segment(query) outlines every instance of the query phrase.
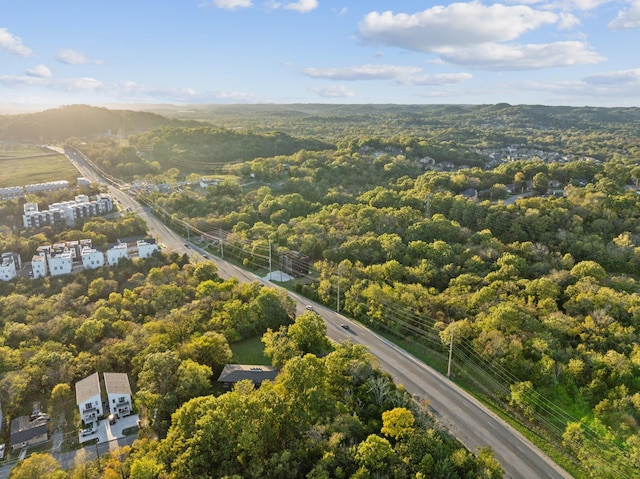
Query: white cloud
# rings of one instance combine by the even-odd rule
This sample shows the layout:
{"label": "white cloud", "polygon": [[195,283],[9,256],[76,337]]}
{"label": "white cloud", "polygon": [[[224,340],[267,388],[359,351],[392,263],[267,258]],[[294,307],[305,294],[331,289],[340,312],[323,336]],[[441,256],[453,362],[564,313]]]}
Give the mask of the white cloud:
{"label": "white cloud", "polygon": [[309,68],[303,68],[302,73],[309,77],[345,81],[369,80],[392,79],[397,79],[405,76],[414,75],[421,73],[422,69],[418,67],[410,67],[387,65],[380,65],[368,64],[366,65],[343,68],[331,68],[327,69]]}
{"label": "white cloud", "polygon": [[405,85],[422,86],[432,86],[447,85],[464,82],[472,79],[472,75],[468,73],[442,73],[438,74],[428,74],[412,76],[405,79],[398,79],[398,83]]}
{"label": "white cloud", "polygon": [[300,1],[284,4],[283,7],[284,9],[293,10],[297,11],[301,13],[305,13],[313,10],[318,7],[318,0],[298,0]]}
{"label": "white cloud", "polygon": [[629,29],[640,28],[640,0],[636,0],[631,3],[630,9],[626,10],[620,11],[615,19],[609,23],[608,27],[615,31]]}
{"label": "white cloud", "polygon": [[359,26],[359,33],[363,40],[371,44],[382,44],[414,51],[437,54],[443,61],[472,68],[494,71],[501,70],[522,70],[596,63],[604,59],[583,42],[573,41],[563,41],[545,44],[515,44],[509,43],[525,34],[547,25],[554,25],[559,29],[573,28],[581,23],[572,13],[536,10],[524,5],[509,6],[497,4],[487,6],[476,2],[464,3],[454,3],[447,6],[437,6],[415,14],[394,14],[389,11],[381,13],[373,12],[364,17]]}
{"label": "white cloud", "polygon": [[33,53],[31,49],[23,45],[21,38],[17,36],[13,35],[5,28],[0,28],[0,49],[4,50],[17,55],[25,57],[31,56]]}
{"label": "white cloud", "polygon": [[590,76],[584,79],[584,82],[595,85],[633,85],[640,86],[640,68],[635,68],[637,69],[623,70],[611,72],[606,72]]}
{"label": "white cloud", "polygon": [[26,87],[43,88],[56,91],[73,92],[71,93],[89,92],[106,95],[122,100],[136,100],[140,101],[147,100],[185,101],[193,99],[197,95],[195,91],[189,88],[157,87],[129,81],[110,83],[106,83],[91,77],[67,78],[60,78],[26,75],[21,76],[15,75],[0,75],[0,84],[9,87]]}
{"label": "white cloud", "polygon": [[475,2],[468,3],[453,3],[447,6],[436,6],[416,14],[394,14],[390,11],[369,13],[359,24],[359,34],[364,41],[371,44],[383,44],[421,52],[439,52],[442,48],[465,47],[476,45],[480,43],[489,43],[513,40],[526,33],[545,25],[560,23],[565,24],[567,20],[552,12],[535,10],[524,5],[510,6],[495,4],[488,6]]}
{"label": "white cloud", "polygon": [[95,64],[101,64],[101,61],[94,60],[85,54],[71,49],[62,49],[58,51],[56,56],[56,60],[62,63],[72,65]]}
{"label": "white cloud", "polygon": [[605,4],[610,3],[614,0],[558,0],[546,4],[544,8],[552,9],[556,9],[566,11],[589,11],[599,7]]}
{"label": "white cloud", "polygon": [[330,85],[332,86],[320,87],[315,87],[308,89],[312,92],[317,94],[321,97],[328,98],[349,98],[355,96],[354,92],[350,90],[344,85]]}
{"label": "white cloud", "polygon": [[487,44],[465,49],[452,49],[448,52],[440,54],[445,61],[473,68],[494,71],[503,70],[523,70],[597,63],[605,59],[599,55],[588,49],[584,43],[573,41],[565,41],[548,44],[516,45]]}
{"label": "white cloud", "polygon": [[621,105],[633,104],[640,100],[640,79],[637,71],[629,70],[630,71],[607,73],[597,75],[580,80],[569,80],[553,82],[520,82],[511,84],[497,85],[503,91],[510,91],[519,93],[528,91],[537,95],[541,93],[549,95],[561,104],[592,105],[610,106],[612,100]]}
{"label": "white cloud", "polygon": [[292,10],[296,11],[300,13],[306,13],[315,9],[318,7],[318,0],[299,0],[295,2],[288,2],[284,3],[273,0],[270,0],[265,4],[268,9],[281,9]]}
{"label": "white cloud", "polygon": [[413,86],[423,86],[446,85],[466,81],[471,79],[472,75],[468,73],[448,73],[424,74],[422,69],[418,67],[399,66],[389,65],[376,65],[369,64],[359,66],[343,68],[329,68],[325,69],[311,68],[302,69],[302,73],[312,78],[340,81],[390,80],[400,85]]}
{"label": "white cloud", "polygon": [[210,2],[204,2],[199,5],[201,7],[215,6],[219,8],[231,10],[238,8],[246,8],[254,6],[251,0],[214,0]]}
{"label": "white cloud", "polygon": [[49,68],[44,65],[40,64],[33,68],[26,71],[27,75],[34,77],[43,78],[49,78],[53,75],[52,74]]}

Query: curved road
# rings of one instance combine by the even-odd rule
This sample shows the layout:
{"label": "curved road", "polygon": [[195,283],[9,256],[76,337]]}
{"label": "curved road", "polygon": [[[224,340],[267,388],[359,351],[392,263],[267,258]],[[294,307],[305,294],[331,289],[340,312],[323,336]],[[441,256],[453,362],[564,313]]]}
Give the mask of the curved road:
{"label": "curved road", "polygon": [[[408,353],[375,333],[321,305],[314,304],[314,308],[327,323],[327,334],[333,341],[342,341],[348,338],[367,347],[378,360],[380,367],[392,375],[396,383],[403,385],[409,393],[427,399],[441,421],[469,450],[474,451],[481,447],[490,446],[505,469],[505,477],[511,479],[568,479],[572,477],[529,441],[471,396],[448,379]],[[111,193],[125,206],[130,207],[145,217],[152,234],[167,250],[190,254],[201,260],[203,252],[188,244],[180,237],[123,192],[110,186]],[[211,257],[218,266],[222,278],[237,277],[242,281],[260,280],[256,276],[217,257]],[[297,313],[302,314],[309,301],[290,291],[290,296],[297,300]],[[84,168],[78,169],[88,177],[93,176]],[[341,324],[349,324],[349,330],[342,329]],[[77,167],[78,158],[69,158]]]}

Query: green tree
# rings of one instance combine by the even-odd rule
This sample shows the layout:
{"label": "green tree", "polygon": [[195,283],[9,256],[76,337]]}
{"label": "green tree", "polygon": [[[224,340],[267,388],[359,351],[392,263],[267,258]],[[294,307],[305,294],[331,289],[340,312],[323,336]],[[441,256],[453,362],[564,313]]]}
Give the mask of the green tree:
{"label": "green tree", "polygon": [[356,462],[371,473],[378,473],[376,474],[386,473],[390,471],[394,461],[395,455],[392,447],[388,440],[372,433],[362,442],[357,446],[355,456]]}
{"label": "green tree", "polygon": [[383,412],[382,417],[383,425],[380,431],[387,436],[396,439],[400,439],[411,435],[414,431],[415,418],[411,412],[405,408],[395,408],[391,410]]}
{"label": "green tree", "polygon": [[9,479],[40,479],[44,478],[51,479],[63,479],[67,478],[67,474],[62,469],[58,461],[49,454],[39,453],[33,453],[27,458],[17,464],[11,471],[9,475]]}
{"label": "green tree", "polygon": [[546,194],[548,190],[549,178],[546,173],[540,172],[533,176],[532,184],[534,191],[541,195]]}

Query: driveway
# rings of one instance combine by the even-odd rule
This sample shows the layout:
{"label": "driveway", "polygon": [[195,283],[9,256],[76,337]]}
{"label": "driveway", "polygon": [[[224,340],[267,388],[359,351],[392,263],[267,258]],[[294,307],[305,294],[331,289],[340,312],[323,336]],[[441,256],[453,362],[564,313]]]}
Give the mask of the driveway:
{"label": "driveway", "polygon": [[98,444],[105,443],[109,443],[109,449],[114,449],[118,447],[118,443],[117,439],[124,437],[123,430],[137,425],[139,418],[137,414],[127,416],[118,418],[114,424],[109,424],[109,421],[105,419],[101,420],[97,427],[97,431],[93,434],[85,436],[79,436],[79,440],[83,442],[89,441],[98,438]]}

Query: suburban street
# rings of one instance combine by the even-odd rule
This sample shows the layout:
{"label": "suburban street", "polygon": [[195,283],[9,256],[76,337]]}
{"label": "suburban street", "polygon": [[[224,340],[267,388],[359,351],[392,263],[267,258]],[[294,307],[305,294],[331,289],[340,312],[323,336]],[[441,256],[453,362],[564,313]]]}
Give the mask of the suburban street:
{"label": "suburban street", "polygon": [[[366,346],[377,359],[381,368],[391,374],[396,382],[403,385],[409,393],[428,400],[432,409],[450,432],[472,451],[489,445],[505,469],[505,477],[510,479],[565,478],[572,477],[558,466],[547,456],[520,434],[447,378],[426,365],[405,351],[364,327],[329,309],[313,303],[290,291],[290,296],[296,300],[298,313],[304,312],[306,304],[313,304],[314,308],[327,323],[327,332],[330,339],[338,342],[348,339]],[[122,204],[135,209],[147,222],[151,234],[165,250],[189,254],[197,261],[202,260],[202,253],[193,245],[187,246],[184,239],[179,236],[123,192],[110,187],[111,192]],[[238,277],[241,282],[259,280],[256,276],[217,257],[210,257],[218,266],[220,277]],[[349,330],[342,328],[340,324],[349,324]],[[80,171],[87,176],[91,173]]]}

